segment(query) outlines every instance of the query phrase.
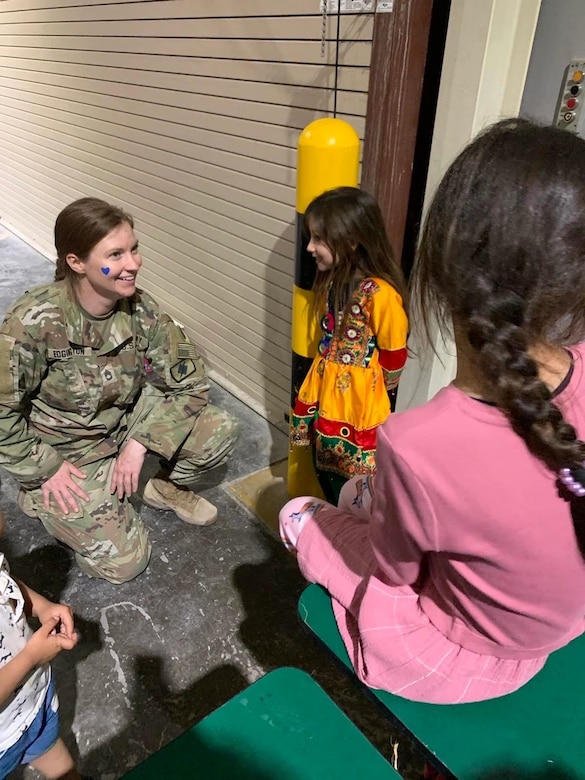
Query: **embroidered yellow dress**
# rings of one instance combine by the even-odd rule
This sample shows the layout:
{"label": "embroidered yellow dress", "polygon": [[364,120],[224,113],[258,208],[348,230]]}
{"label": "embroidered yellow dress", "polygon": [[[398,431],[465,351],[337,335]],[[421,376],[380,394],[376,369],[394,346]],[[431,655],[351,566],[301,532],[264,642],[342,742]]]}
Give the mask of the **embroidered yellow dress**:
{"label": "embroidered yellow dress", "polygon": [[319,345],[319,350],[300,389],[293,411],[291,429],[291,445],[296,446],[315,446],[317,470],[333,472],[347,478],[360,474],[374,474],[375,468],[376,430],[390,412],[389,391],[396,387],[406,359],[407,319],[400,296],[390,284],[380,278],[365,278],[351,294],[338,335],[334,336],[335,320],[331,311],[326,312],[322,320],[323,337]]}

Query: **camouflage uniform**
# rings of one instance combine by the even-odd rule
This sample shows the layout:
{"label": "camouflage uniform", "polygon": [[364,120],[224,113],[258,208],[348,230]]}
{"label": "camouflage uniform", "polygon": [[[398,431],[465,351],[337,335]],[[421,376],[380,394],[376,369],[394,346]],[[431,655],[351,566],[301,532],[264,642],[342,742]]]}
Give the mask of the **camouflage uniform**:
{"label": "camouflage uniform", "polygon": [[[122,299],[112,317],[102,320],[89,318],[72,298],[66,281],[31,289],[11,307],[0,330],[0,464],[16,478],[26,492],[23,509],[36,513],[49,533],[75,550],[79,565],[86,573],[116,582],[128,581],[145,569],[151,552],[146,530],[127,498],[120,501],[109,493],[110,476],[120,447],[131,437],[167,461],[171,479],[178,484],[191,484],[202,472],[219,464],[233,449],[237,436],[237,422],[232,416],[208,404],[208,387],[203,362],[183,332],[146,292],[139,291],[130,299]],[[87,475],[80,483],[91,499],[87,502],[79,500],[80,512],[63,515],[52,500],[50,512],[43,508],[40,486],[57,472],[64,460],[72,462]]]}

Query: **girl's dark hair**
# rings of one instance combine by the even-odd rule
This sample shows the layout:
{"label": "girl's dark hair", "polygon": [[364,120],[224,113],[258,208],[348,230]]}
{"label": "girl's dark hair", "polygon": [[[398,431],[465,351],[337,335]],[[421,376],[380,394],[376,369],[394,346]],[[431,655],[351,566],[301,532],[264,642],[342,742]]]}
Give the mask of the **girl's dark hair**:
{"label": "girl's dark hair", "polygon": [[134,226],[132,217],[117,206],[111,205],[99,199],[87,197],[77,200],[70,204],[61,211],[56,220],[54,231],[54,238],[57,255],[55,281],[67,279],[72,283],[77,282],[78,276],[69,266],[66,260],[67,254],[74,254],[82,260],[86,259],[95,245],[101,241],[110,231],[124,223]]}
{"label": "girl's dark hair", "polygon": [[349,291],[353,290],[361,279],[369,277],[382,278],[394,287],[401,296],[404,309],[407,310],[407,288],[402,272],[396,261],[388,238],[379,206],[371,194],[354,187],[340,187],[325,192],[314,199],[307,208],[304,217],[304,226],[307,234],[311,231],[325,243],[333,255],[334,261],[332,268],[324,272],[317,271],[313,287],[316,306],[320,307],[325,300],[330,281],[331,285],[330,294],[335,313],[341,311],[347,301]]}
{"label": "girl's dark hair", "polygon": [[466,335],[486,383],[499,406],[531,452],[553,469],[577,467],[585,461],[585,445],[554,403],[549,388],[539,379],[537,362],[528,354],[531,347],[540,344],[567,346],[585,338],[585,142],[570,132],[518,119],[501,120],[475,139],[453,162],[437,190],[427,215],[413,274],[413,295],[419,317],[428,329],[436,317],[444,335],[452,323]]}

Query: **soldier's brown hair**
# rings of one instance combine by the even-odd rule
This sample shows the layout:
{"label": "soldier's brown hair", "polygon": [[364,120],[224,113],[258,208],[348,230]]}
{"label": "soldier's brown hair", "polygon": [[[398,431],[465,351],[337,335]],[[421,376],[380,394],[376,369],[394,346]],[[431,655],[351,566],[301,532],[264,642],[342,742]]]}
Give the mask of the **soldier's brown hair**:
{"label": "soldier's brown hair", "polygon": [[75,283],[78,279],[78,275],[70,267],[66,260],[67,255],[73,254],[82,260],[86,260],[92,249],[109,233],[121,224],[127,223],[132,227],[135,225],[131,216],[118,207],[96,198],[87,197],[75,201],[64,208],[57,217],[54,230],[54,238],[57,255],[55,281],[66,279],[71,283]]}

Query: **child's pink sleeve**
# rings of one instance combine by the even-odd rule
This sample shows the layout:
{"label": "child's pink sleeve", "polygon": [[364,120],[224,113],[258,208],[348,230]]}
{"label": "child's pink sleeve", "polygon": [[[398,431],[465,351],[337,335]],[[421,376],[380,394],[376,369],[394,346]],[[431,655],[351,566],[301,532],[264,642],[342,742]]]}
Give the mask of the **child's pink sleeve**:
{"label": "child's pink sleeve", "polygon": [[422,560],[426,552],[437,550],[437,525],[434,511],[424,487],[406,462],[395,452],[390,444],[386,428],[391,426],[391,419],[378,429],[377,454],[377,468],[370,524],[370,540],[384,579],[391,585],[415,584],[419,576]]}

